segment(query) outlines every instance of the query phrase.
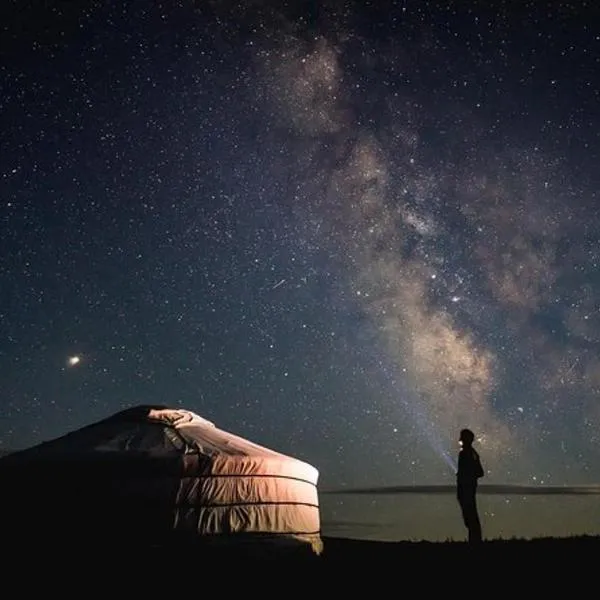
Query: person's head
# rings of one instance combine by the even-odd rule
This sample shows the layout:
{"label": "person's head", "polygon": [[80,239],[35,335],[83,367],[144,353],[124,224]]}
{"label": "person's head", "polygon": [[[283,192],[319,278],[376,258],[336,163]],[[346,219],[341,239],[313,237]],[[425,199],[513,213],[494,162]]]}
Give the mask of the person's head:
{"label": "person's head", "polygon": [[472,445],[475,437],[473,432],[469,429],[464,429],[460,430],[459,442],[462,447],[468,447]]}

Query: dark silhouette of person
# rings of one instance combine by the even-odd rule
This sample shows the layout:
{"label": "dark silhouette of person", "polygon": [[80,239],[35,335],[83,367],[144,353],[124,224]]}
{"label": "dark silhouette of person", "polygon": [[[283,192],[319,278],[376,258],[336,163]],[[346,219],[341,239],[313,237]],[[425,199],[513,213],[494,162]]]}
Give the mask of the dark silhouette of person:
{"label": "dark silhouette of person", "polygon": [[484,474],[479,455],[472,445],[475,437],[471,429],[461,429],[459,439],[459,443],[461,447],[458,458],[457,483],[457,497],[462,513],[463,520],[468,532],[468,543],[477,543],[482,541],[482,530],[476,503],[476,494],[478,481]]}

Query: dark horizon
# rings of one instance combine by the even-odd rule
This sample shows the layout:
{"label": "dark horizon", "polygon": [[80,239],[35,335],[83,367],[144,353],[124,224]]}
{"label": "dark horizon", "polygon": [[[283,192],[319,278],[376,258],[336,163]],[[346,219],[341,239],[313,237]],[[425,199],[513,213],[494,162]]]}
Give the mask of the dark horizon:
{"label": "dark horizon", "polygon": [[[538,485],[516,484],[479,484],[477,490],[478,495],[573,495],[595,495],[600,494],[600,483],[596,484],[572,485]],[[415,485],[384,486],[376,487],[327,489],[320,490],[320,494],[327,495],[373,495],[420,494],[456,494],[456,486],[447,484],[433,485]]]}

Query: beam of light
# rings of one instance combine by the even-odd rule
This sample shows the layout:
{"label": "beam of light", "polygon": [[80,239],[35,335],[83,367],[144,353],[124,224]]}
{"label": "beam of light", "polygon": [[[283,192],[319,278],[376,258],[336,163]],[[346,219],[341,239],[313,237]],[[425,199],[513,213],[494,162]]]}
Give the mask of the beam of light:
{"label": "beam of light", "polygon": [[400,399],[405,408],[407,413],[423,434],[431,447],[435,452],[445,463],[451,470],[454,475],[457,471],[457,466],[452,457],[445,449],[441,438],[432,421],[420,407],[414,401],[410,402],[404,394],[399,394]]}
{"label": "beam of light", "polygon": [[401,392],[397,388],[397,381],[390,373],[391,368],[383,365],[380,359],[375,358],[375,361],[386,378],[391,391],[393,398],[398,398],[404,407],[405,412],[423,435],[428,443],[434,451],[445,463],[451,470],[454,475],[457,471],[457,466],[454,460],[446,450],[442,441],[442,438],[433,422],[422,407],[420,407],[416,401],[409,399],[409,395]]}
{"label": "beam of light", "polygon": [[[521,496],[532,495],[600,495],[600,484],[562,486],[558,485],[550,486],[540,486],[509,484],[483,484],[478,486],[477,493],[487,495],[517,495]],[[318,494],[340,495],[344,494],[355,495],[387,495],[410,494],[424,494],[431,495],[444,494],[452,494],[456,493],[456,487],[451,485],[414,485],[412,486],[394,486],[348,489],[341,488],[330,490],[320,490]]]}

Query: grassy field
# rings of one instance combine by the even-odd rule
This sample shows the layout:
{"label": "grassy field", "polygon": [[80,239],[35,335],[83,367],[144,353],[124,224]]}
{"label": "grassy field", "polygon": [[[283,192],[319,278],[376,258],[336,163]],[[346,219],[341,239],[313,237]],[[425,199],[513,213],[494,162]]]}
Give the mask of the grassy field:
{"label": "grassy field", "polygon": [[453,596],[457,594],[521,597],[563,596],[575,593],[595,595],[598,579],[597,558],[600,554],[600,537],[581,537],[526,540],[488,540],[475,547],[462,542],[376,542],[324,537],[324,551],[319,557],[311,553],[289,555],[268,551],[261,555],[251,552],[209,549],[168,543],[141,545],[127,539],[73,545],[60,539],[50,547],[37,548],[35,544],[13,546],[10,554],[5,552],[4,575],[8,582],[13,573],[31,573],[25,577],[28,592],[35,595],[59,592],[61,597],[102,596],[120,597],[123,593],[156,597],[169,593],[203,595],[205,586],[221,588],[227,598],[240,593],[253,596],[294,597],[309,589],[311,594],[377,597],[401,595],[403,589],[413,596]]}

